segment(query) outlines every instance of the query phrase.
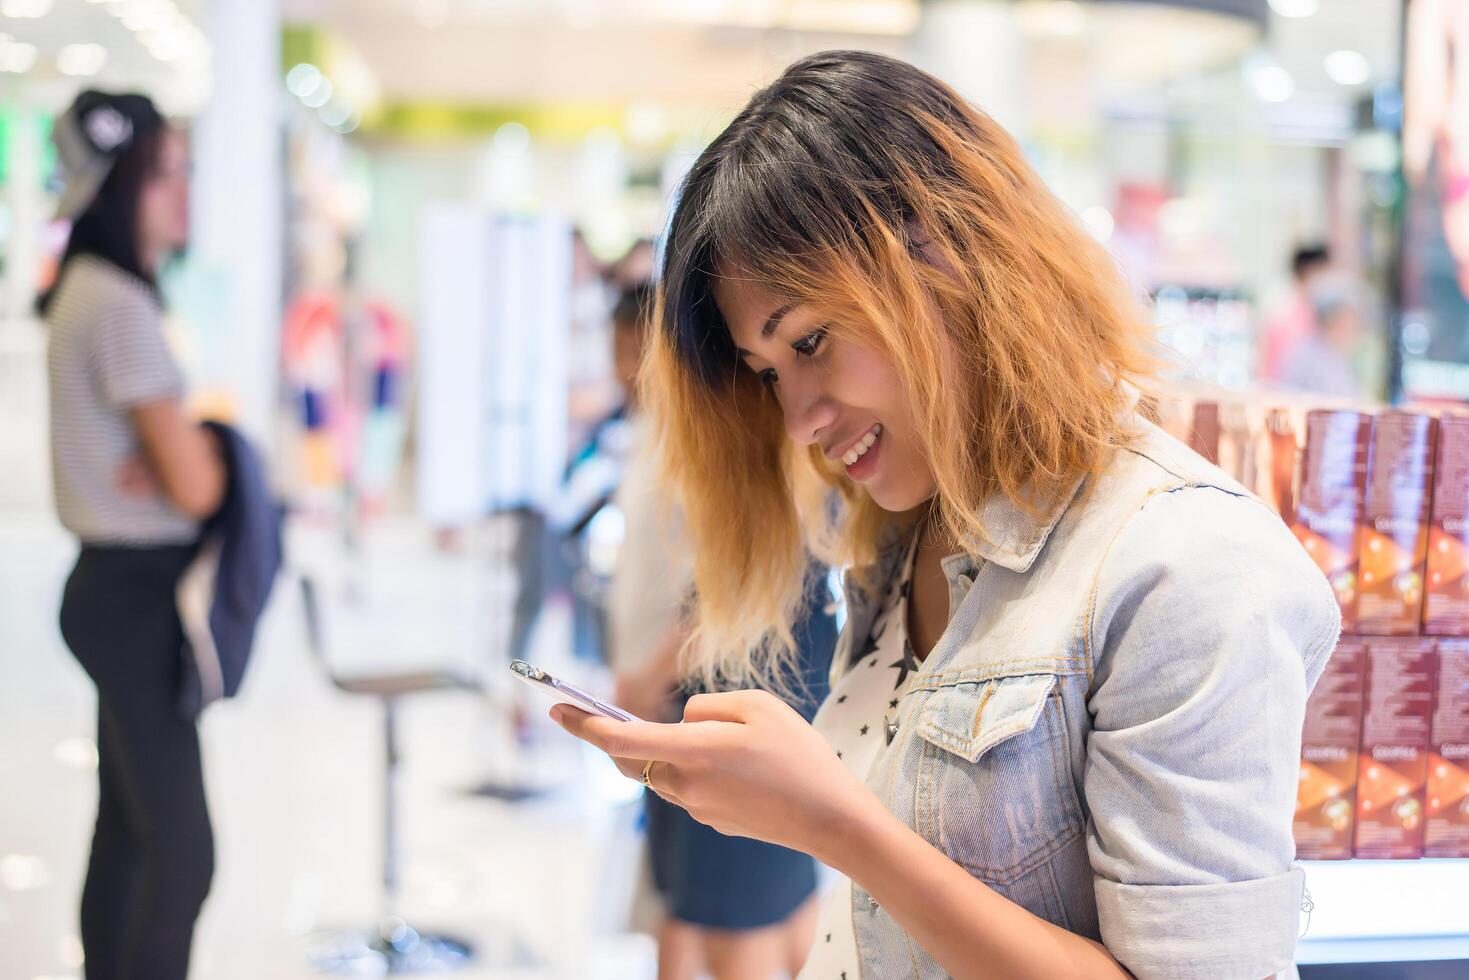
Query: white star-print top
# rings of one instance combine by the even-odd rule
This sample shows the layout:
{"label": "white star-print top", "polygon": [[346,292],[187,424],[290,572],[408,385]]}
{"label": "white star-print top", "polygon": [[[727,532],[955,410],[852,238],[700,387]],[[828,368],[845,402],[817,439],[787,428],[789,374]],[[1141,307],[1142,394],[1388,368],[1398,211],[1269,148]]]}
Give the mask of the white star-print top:
{"label": "white star-print top", "polygon": [[[824,735],[850,770],[865,781],[881,762],[896,730],[890,726],[897,718],[897,708],[919,666],[907,634],[906,621],[914,551],[911,543],[906,560],[899,566],[901,572],[890,585],[860,658],[840,677],[812,722],[816,729]],[[825,899],[813,950],[797,980],[858,980],[861,976],[852,917],[852,884],[843,875]]]}

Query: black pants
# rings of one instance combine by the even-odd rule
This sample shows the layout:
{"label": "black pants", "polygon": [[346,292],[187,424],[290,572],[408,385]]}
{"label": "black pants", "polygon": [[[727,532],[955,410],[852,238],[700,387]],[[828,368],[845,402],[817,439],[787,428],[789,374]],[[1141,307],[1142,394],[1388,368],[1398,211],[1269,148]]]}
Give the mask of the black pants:
{"label": "black pants", "polygon": [[182,719],[175,705],[181,667],[182,630],[174,604],[174,586],[193,553],[192,547],[120,548],[84,547],[65,588],[60,617],[62,636],[98,691],[99,806],[81,906],[81,930],[88,980],[182,980],[186,976],[195,921],[210,887],[214,858],[212,832],[205,800],[199,742],[195,725]]}

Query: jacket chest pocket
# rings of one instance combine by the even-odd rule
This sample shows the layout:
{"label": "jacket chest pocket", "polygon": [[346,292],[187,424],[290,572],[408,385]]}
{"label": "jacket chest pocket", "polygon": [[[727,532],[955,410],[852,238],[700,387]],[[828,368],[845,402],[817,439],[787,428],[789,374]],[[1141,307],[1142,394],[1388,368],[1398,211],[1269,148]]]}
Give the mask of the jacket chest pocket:
{"label": "jacket chest pocket", "polygon": [[1084,821],[1071,774],[1068,730],[1056,675],[1040,673],[1004,677],[943,687],[928,693],[917,714],[916,733],[923,743],[916,775],[916,829],[969,872],[991,884],[1003,886],[1024,875],[1083,833]]}

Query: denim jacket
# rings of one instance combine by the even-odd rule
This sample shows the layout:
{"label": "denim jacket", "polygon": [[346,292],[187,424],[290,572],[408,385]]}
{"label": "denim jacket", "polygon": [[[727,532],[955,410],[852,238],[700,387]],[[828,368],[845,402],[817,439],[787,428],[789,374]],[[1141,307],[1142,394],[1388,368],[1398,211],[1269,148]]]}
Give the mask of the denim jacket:
{"label": "denim jacket", "polygon": [[[1305,700],[1339,637],[1339,608],[1325,579],[1280,519],[1241,486],[1161,430],[1139,419],[1137,440],[1039,519],[998,498],[982,514],[989,541],[945,560],[951,619],[898,708],[898,733],[867,783],[908,826],[986,885],[1040,917],[1097,941],[1136,976],[1258,980],[1292,965],[1305,877],[1295,863],[1292,824]],[[946,973],[855,883],[852,914],[865,978],[936,978]],[[833,661],[833,680],[863,656],[881,593],[857,583],[886,583],[904,549],[884,549],[875,568],[847,578],[848,621]]]}

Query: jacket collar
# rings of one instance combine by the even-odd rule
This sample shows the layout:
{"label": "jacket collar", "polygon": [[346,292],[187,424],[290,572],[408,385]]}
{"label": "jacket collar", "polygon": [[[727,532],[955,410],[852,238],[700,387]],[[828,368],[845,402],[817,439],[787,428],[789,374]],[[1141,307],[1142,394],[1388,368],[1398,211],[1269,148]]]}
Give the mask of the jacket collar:
{"label": "jacket collar", "polygon": [[1053,530],[1080,490],[1084,478],[1078,476],[1067,487],[1034,513],[1001,494],[992,495],[981,509],[980,522],[986,537],[972,543],[964,550],[1019,574],[1030,570]]}

